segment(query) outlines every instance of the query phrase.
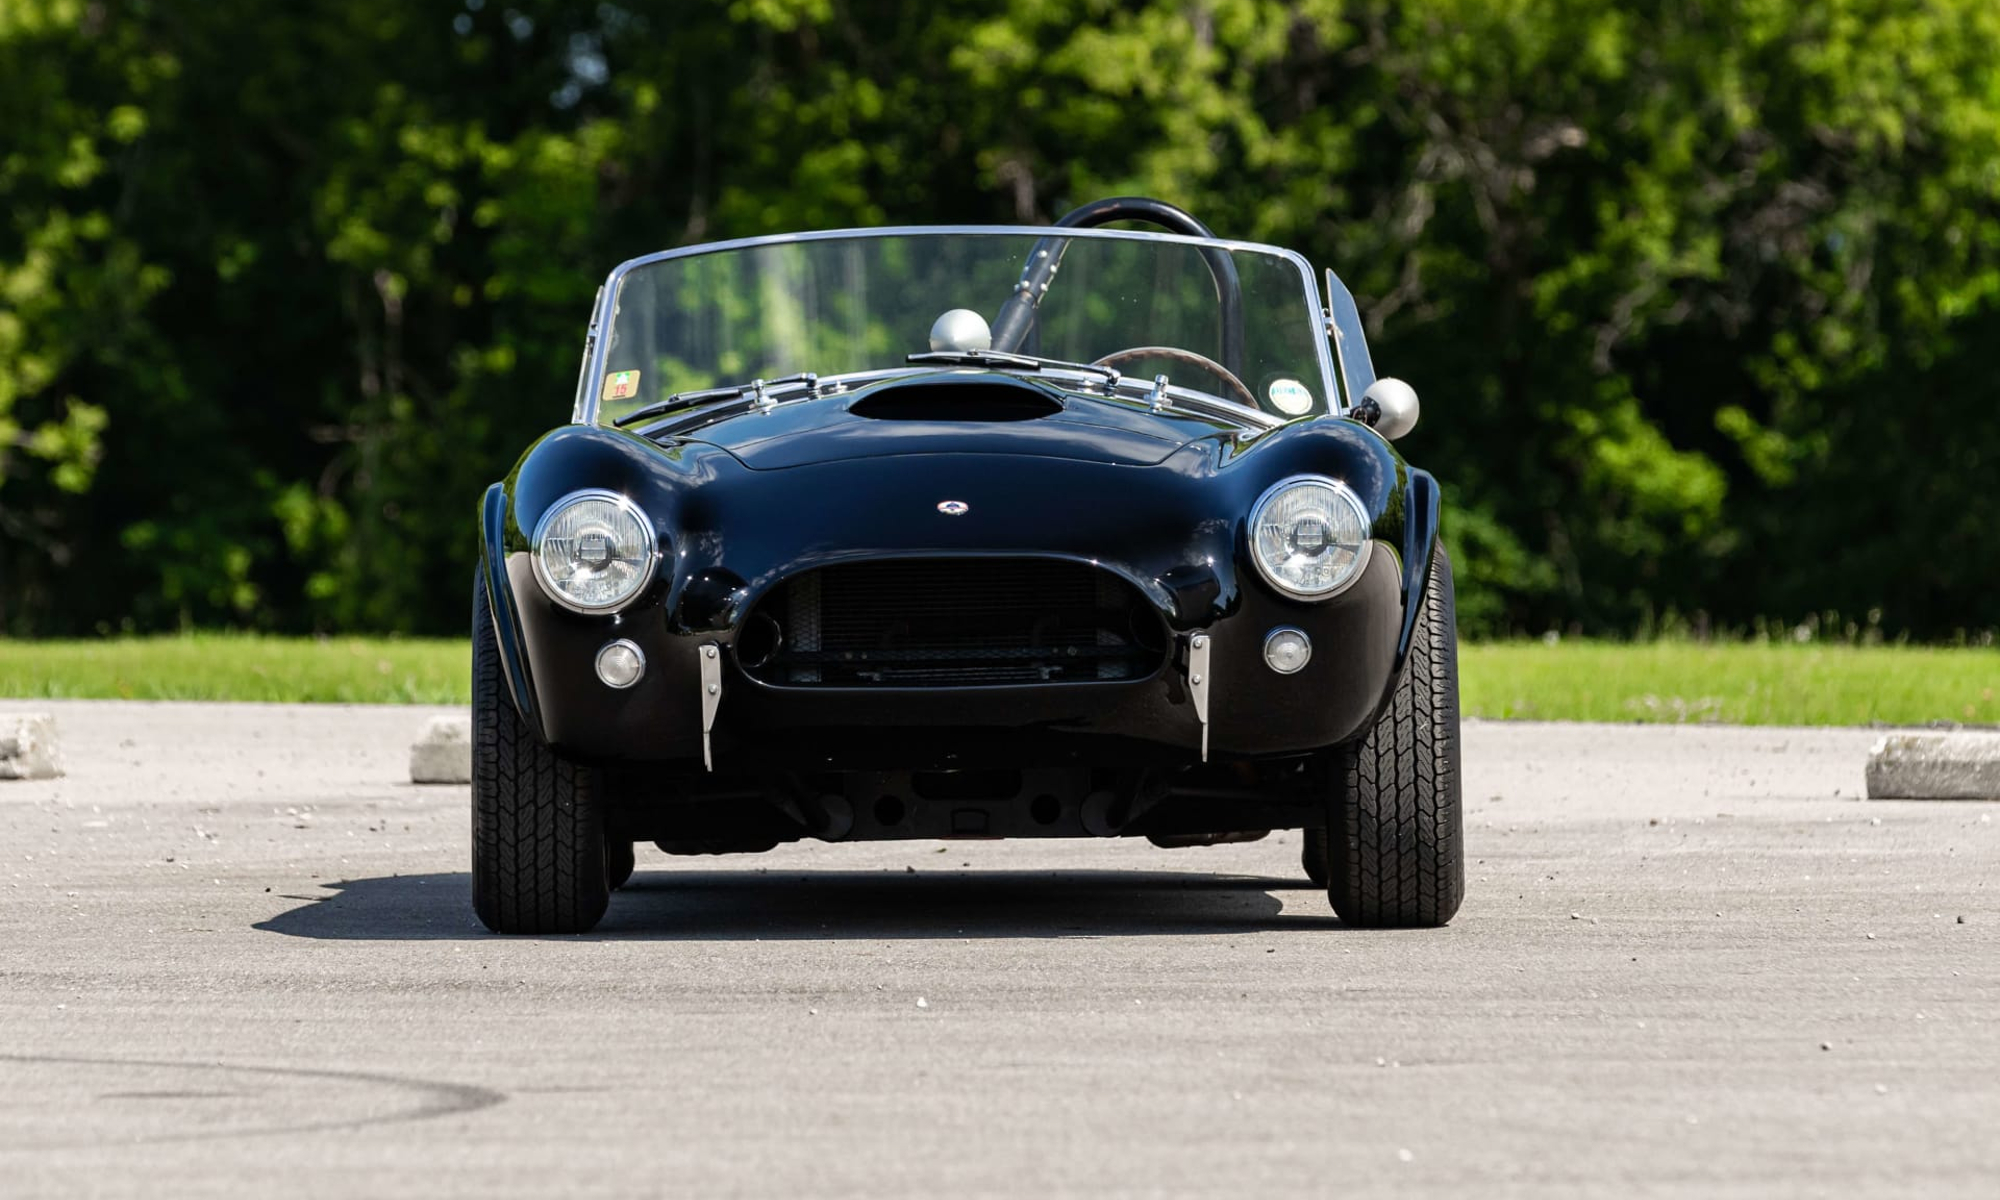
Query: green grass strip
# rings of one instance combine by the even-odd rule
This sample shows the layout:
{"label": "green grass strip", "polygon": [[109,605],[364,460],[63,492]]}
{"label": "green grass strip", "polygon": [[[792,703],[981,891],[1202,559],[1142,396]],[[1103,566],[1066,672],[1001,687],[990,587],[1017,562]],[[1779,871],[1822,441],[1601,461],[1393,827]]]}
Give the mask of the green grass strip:
{"label": "green grass strip", "polygon": [[0,641],[0,697],[213,701],[459,704],[469,701],[470,644],[463,639],[287,638],[201,632],[193,635],[68,641]]}
{"label": "green grass strip", "polygon": [[[1525,642],[1466,645],[1461,654],[1463,709],[1468,716],[1538,720],[1776,725],[1922,724],[1937,721],[2000,725],[2000,649],[1667,642],[1637,645],[1567,641],[1554,645]],[[74,641],[0,641],[0,697],[102,699],[462,704],[469,698],[468,644],[453,639],[285,638],[230,634]]]}
{"label": "green grass strip", "polygon": [[2000,649],[1980,648],[1665,642],[1638,645],[1568,641],[1552,646],[1533,641],[1464,646],[1461,665],[1463,712],[1491,718],[1575,721],[1771,725],[1920,725],[1938,720],[1989,725],[2000,721]]}

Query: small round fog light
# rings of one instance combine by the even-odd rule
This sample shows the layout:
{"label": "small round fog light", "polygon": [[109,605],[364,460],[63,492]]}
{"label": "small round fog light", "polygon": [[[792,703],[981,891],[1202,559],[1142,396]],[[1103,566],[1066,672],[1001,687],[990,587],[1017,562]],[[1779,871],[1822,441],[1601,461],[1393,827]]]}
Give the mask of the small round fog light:
{"label": "small round fog light", "polygon": [[644,673],[645,661],[642,652],[633,642],[621,639],[605,645],[596,656],[596,673],[603,683],[614,689],[628,688],[637,683]]}
{"label": "small round fog light", "polygon": [[1264,648],[1264,657],[1268,666],[1277,673],[1289,675],[1300,671],[1310,660],[1312,650],[1310,641],[1302,631],[1292,628],[1278,628],[1268,635]]}

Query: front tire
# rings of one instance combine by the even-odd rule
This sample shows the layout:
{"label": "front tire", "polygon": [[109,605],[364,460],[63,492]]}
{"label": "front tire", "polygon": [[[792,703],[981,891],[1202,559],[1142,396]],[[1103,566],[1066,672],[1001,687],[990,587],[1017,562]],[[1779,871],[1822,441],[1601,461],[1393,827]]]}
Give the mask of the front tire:
{"label": "front tire", "polygon": [[1389,706],[1366,737],[1328,753],[1333,786],[1323,854],[1330,903],[1348,925],[1384,928],[1440,927],[1452,920],[1464,897],[1464,868],[1460,768],[1460,730],[1454,588],[1449,560],[1441,545],[1434,551],[1431,576],[1416,624],[1407,663]]}
{"label": "front tire", "polygon": [[474,910],[486,928],[501,934],[582,933],[594,927],[607,909],[610,890],[603,813],[593,771],[560,757],[520,716],[502,679],[499,651],[485,581],[475,578],[472,608],[472,875]]}

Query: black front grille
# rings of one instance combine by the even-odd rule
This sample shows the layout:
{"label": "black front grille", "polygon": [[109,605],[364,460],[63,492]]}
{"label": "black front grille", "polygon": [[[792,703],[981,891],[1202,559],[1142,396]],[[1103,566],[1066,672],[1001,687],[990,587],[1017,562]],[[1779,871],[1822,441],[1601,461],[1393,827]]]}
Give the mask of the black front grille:
{"label": "black front grille", "polygon": [[768,684],[803,687],[934,687],[1138,679],[1154,673],[1163,659],[1166,634],[1160,616],[1127,581],[1088,564],[1040,559],[931,559],[863,562],[824,568],[789,579],[760,602],[738,642],[738,658],[752,676]]}

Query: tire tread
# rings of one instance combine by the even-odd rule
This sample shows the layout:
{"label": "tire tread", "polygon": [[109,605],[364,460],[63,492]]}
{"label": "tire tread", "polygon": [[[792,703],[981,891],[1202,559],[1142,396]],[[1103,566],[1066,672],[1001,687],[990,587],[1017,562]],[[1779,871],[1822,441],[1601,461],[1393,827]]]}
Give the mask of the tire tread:
{"label": "tire tread", "polygon": [[1464,889],[1455,608],[1450,562],[1441,545],[1434,554],[1433,567],[1402,678],[1378,724],[1362,739],[1336,751],[1328,840],[1329,897],[1338,915],[1349,924],[1372,927],[1436,927],[1448,923],[1460,906]]}
{"label": "tire tread", "polygon": [[475,912],[491,931],[512,934],[580,933],[595,927],[608,905],[603,818],[593,771],[560,757],[525,723],[507,694],[484,580],[475,578],[473,599],[472,802],[472,876]]}

